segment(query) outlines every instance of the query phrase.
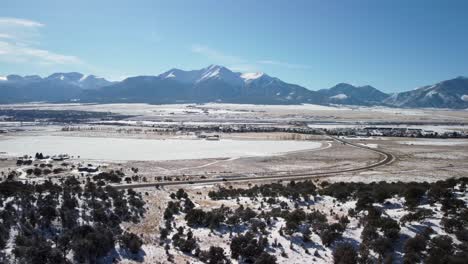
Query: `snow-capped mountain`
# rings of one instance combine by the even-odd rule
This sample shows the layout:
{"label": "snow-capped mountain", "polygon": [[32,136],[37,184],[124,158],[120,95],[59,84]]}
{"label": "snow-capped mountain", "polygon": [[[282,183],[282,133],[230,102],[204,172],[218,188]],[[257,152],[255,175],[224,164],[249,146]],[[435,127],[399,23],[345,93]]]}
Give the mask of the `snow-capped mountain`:
{"label": "snow-capped mountain", "polygon": [[78,99],[85,102],[135,102],[158,103],[193,103],[216,102],[266,104],[296,104],[307,103],[320,104],[363,105],[367,106],[380,105],[403,107],[417,107],[468,108],[468,78],[460,77],[410,91],[388,95],[371,86],[355,86],[344,83],[338,84],[331,88],[313,91],[298,85],[288,83],[262,72],[242,73],[232,71],[225,67],[217,65],[211,65],[201,69],[188,71],[175,68],[155,76],[139,76],[131,77],[119,82],[111,82],[93,75],[85,75],[76,72],[62,73],[55,73],[43,78],[36,75],[23,76],[17,75],[10,75],[0,78],[0,103],[24,102],[33,101],[52,101],[63,102]]}
{"label": "snow-capped mountain", "polygon": [[330,103],[336,104],[351,105],[378,105],[390,95],[384,93],[373,87],[368,85],[366,86],[354,86],[350,84],[344,83],[340,83],[329,89],[324,89],[317,91],[321,94],[327,97]]}
{"label": "snow-capped mountain", "polygon": [[254,103],[277,104],[316,103],[324,103],[323,98],[315,92],[300,86],[287,83],[263,73],[246,73],[234,72],[225,67],[217,65],[211,65],[202,69],[186,71],[178,69],[172,69],[157,76],[138,76],[126,79],[119,83],[101,89],[95,93],[87,93],[85,98],[102,98],[102,100],[129,101],[174,102],[211,102]]}
{"label": "snow-capped mountain", "polygon": [[114,83],[114,82],[109,81],[104,78],[95,76],[96,75],[83,75],[77,83],[77,85],[84,89],[98,89],[102,87],[108,86]]}
{"label": "snow-capped mountain", "polygon": [[80,87],[84,89],[95,89],[110,85],[113,83],[103,78],[97,77],[94,75],[84,75],[80,73],[76,72],[71,72],[69,73],[54,73],[44,78],[37,75],[29,75],[25,76],[15,75],[9,75],[5,77],[0,77],[0,81],[3,81],[5,85],[5,83],[15,83],[21,85],[33,83],[44,82],[53,83],[60,84],[58,83],[74,85]]}
{"label": "snow-capped mountain", "polygon": [[97,89],[102,87],[107,86],[113,83],[103,78],[98,77],[94,75],[85,75],[81,73],[75,72],[71,72],[69,73],[54,73],[44,79],[48,80],[59,81],[75,85],[81,88],[86,89]]}
{"label": "snow-capped mountain", "polygon": [[160,79],[167,80],[171,80],[183,83],[187,83],[192,84],[196,82],[200,78],[201,74],[201,70],[197,70],[185,71],[178,69],[175,69],[175,68],[163,73],[158,76]]}
{"label": "snow-capped mountain", "polygon": [[70,72],[68,73],[54,73],[45,78],[47,80],[52,80],[68,82],[79,82],[80,80],[83,76],[83,74],[76,72]]}
{"label": "snow-capped mountain", "polygon": [[186,71],[178,69],[172,69],[159,75],[160,79],[172,80],[184,83],[194,84],[206,81],[213,80],[223,81],[231,85],[242,85],[246,83],[251,82],[262,77],[263,76],[268,76],[262,72],[242,73],[238,72],[234,72],[230,70],[223,66],[215,65],[211,65],[207,67],[199,70],[194,70]]}
{"label": "snow-capped mountain", "polygon": [[221,81],[233,86],[236,86],[243,85],[244,81],[243,80],[240,76],[242,74],[234,72],[222,66],[214,65],[210,65],[210,66],[201,70],[201,74],[200,78],[197,79],[196,83],[199,83],[213,81]]}
{"label": "snow-capped mountain", "polygon": [[454,79],[443,81],[433,85],[421,87],[411,91],[396,93],[392,95],[384,101],[387,104],[399,107],[423,107],[446,108],[452,108],[463,109],[468,108],[468,78],[464,77],[459,77]]}
{"label": "snow-capped mountain", "polygon": [[99,78],[92,75],[86,76],[80,73],[74,72],[69,73],[55,73],[43,78],[37,75],[22,76],[18,75],[8,75],[0,81],[0,103],[22,102],[35,101],[64,101],[78,98],[81,94],[83,90],[92,89],[97,89],[113,84],[103,78]]}
{"label": "snow-capped mountain", "polygon": [[172,80],[184,83],[195,84],[207,81],[222,81],[230,85],[236,86],[237,85],[242,85],[245,81],[245,77],[242,77],[243,74],[231,71],[225,67],[217,65],[211,65],[207,67],[199,70],[186,71],[178,69],[172,69],[166,72],[159,75],[160,79]]}

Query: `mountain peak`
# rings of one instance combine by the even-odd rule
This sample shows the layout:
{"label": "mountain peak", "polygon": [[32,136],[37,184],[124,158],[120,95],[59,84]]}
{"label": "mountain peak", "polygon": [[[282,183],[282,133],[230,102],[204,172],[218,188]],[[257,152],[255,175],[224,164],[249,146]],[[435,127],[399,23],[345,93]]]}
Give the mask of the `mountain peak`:
{"label": "mountain peak", "polygon": [[96,75],[84,75],[77,81],[74,82],[79,86],[84,89],[96,89],[102,87],[107,86],[113,83],[114,82],[109,81],[104,78],[95,76]]}
{"label": "mountain peak", "polygon": [[384,102],[399,107],[419,107],[454,108],[463,109],[468,108],[468,102],[467,98],[468,94],[468,78],[461,76],[459,77],[442,81],[432,85],[425,86],[409,91],[397,93],[386,101]]}
{"label": "mountain peak", "polygon": [[236,73],[223,66],[217,65],[211,65],[201,70],[201,74],[200,78],[196,81],[196,83],[200,83],[205,81],[209,81],[213,80],[218,81],[222,81],[230,85],[235,86],[239,86],[243,85],[244,81],[240,77],[240,73]]}
{"label": "mountain peak", "polygon": [[24,76],[25,81],[26,80],[33,81],[38,81],[43,79],[40,76],[36,75],[28,75]]}
{"label": "mountain peak", "polygon": [[358,87],[359,88],[372,89],[376,89],[376,88],[370,85],[366,85]]}
{"label": "mountain peak", "polygon": [[368,85],[364,86],[355,86],[351,84],[345,83],[338,83],[338,84],[329,89],[323,89],[319,91],[322,95],[328,96],[329,102],[334,103],[356,105],[370,105],[379,104],[382,100],[386,99],[389,95],[382,92],[373,87]]}
{"label": "mountain peak", "polygon": [[50,75],[45,79],[47,79],[52,80],[50,79],[66,81],[79,81],[84,75],[80,73],[76,72],[72,72],[64,73],[58,72],[60,73],[54,73]]}
{"label": "mountain peak", "polygon": [[21,81],[25,79],[22,76],[14,74],[11,74],[6,76],[6,80],[11,81]]}
{"label": "mountain peak", "polygon": [[217,70],[222,69],[224,69],[222,68],[227,69],[226,67],[220,65],[212,64],[208,66],[202,69],[205,70],[209,71],[213,70]]}
{"label": "mountain peak", "polygon": [[348,83],[344,83],[342,82],[337,84],[331,88],[329,89],[354,89],[357,87],[353,85]]}

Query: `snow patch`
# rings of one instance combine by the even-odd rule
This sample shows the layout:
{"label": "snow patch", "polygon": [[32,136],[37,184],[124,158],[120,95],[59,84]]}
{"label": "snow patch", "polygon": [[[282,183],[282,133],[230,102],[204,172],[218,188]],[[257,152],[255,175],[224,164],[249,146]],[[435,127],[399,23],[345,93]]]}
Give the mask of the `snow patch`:
{"label": "snow patch", "polygon": [[254,80],[259,78],[265,74],[262,72],[256,72],[254,73],[245,73],[241,74],[241,78],[245,80],[245,81]]}
{"label": "snow patch", "polygon": [[172,72],[171,72],[166,76],[165,75],[166,80],[168,78],[174,78],[177,76]]}
{"label": "snow patch", "polygon": [[219,76],[220,72],[219,69],[219,68],[212,71],[208,71],[196,82],[200,82],[204,80],[209,79],[214,77]]}
{"label": "snow patch", "polygon": [[439,93],[435,91],[431,91],[427,93],[426,96],[427,97],[431,97],[438,94]]}
{"label": "snow patch", "polygon": [[81,82],[85,80],[90,76],[88,75],[83,75],[79,80],[79,82]]}
{"label": "snow patch", "polygon": [[212,78],[219,77],[221,74],[221,66],[214,65],[210,65],[203,73],[201,77],[196,81],[199,82]]}
{"label": "snow patch", "polygon": [[358,144],[366,147],[375,149],[378,148],[378,144],[366,144],[360,143]]}
{"label": "snow patch", "polygon": [[[436,84],[434,85],[432,85],[424,88],[425,92],[426,91],[430,90],[436,87],[438,85]],[[420,88],[415,88],[418,89]]]}
{"label": "snow patch", "polygon": [[329,98],[334,99],[342,100],[346,99],[349,97],[345,94],[338,94]]}

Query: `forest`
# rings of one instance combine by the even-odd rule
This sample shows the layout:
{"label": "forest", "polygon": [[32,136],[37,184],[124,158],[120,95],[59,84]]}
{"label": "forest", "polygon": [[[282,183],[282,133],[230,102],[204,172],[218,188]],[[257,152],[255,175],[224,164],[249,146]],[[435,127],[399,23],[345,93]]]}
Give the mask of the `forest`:
{"label": "forest", "polygon": [[109,186],[99,186],[88,179],[83,186],[76,178],[70,176],[60,184],[48,180],[40,184],[32,184],[9,180],[0,183],[0,263],[95,263],[107,257],[112,261],[122,257],[137,258],[142,246],[142,241],[138,235],[126,231],[121,228],[121,222],[139,222],[146,212],[145,204],[140,194],[130,189],[123,191],[119,191]]}

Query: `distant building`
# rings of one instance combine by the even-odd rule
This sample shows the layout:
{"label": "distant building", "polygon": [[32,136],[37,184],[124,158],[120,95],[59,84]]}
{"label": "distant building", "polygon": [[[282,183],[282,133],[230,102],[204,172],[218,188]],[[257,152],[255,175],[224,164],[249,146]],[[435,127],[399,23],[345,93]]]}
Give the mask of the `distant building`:
{"label": "distant building", "polygon": [[212,135],[210,136],[206,136],[206,140],[216,141],[220,139],[220,136],[218,135]]}
{"label": "distant building", "polygon": [[84,172],[93,173],[98,171],[99,170],[97,167],[93,166],[90,166],[88,163],[88,166],[82,166],[78,167],[78,171],[80,172]]}
{"label": "distant building", "polygon": [[70,159],[69,155],[65,154],[58,154],[60,155],[55,155],[51,157],[52,160],[57,161],[61,161],[65,160]]}

